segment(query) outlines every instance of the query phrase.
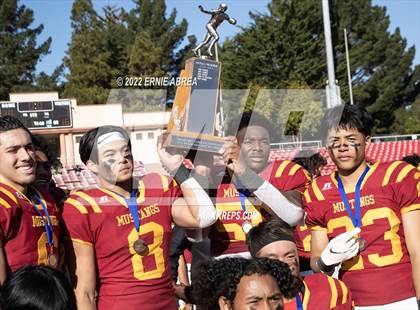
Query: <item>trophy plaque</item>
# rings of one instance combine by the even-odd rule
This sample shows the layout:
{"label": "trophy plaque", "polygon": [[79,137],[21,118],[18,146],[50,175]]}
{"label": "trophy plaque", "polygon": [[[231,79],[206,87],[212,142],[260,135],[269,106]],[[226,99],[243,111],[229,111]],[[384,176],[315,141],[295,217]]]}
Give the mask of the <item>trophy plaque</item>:
{"label": "trophy plaque", "polygon": [[170,147],[181,149],[188,149],[217,153],[222,147],[224,143],[220,123],[221,114],[219,110],[221,62],[213,60],[193,57],[188,59],[180,77],[192,80],[191,85],[180,85],[177,88],[171,115],[166,133],[163,136],[163,146]]}

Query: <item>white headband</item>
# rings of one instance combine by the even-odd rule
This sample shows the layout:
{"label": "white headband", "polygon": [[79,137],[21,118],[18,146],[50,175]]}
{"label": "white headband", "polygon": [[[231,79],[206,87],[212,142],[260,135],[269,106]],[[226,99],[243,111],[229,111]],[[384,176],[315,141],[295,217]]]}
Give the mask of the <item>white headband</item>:
{"label": "white headband", "polygon": [[127,139],[122,133],[115,131],[113,132],[106,133],[98,137],[97,142],[98,149],[104,146],[105,145],[115,141],[121,141],[119,140],[127,141]]}

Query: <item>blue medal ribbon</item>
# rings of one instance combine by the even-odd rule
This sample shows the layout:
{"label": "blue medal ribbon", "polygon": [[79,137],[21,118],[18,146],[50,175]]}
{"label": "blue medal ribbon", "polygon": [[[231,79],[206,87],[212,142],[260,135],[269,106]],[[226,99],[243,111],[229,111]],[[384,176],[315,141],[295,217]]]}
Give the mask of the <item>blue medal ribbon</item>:
{"label": "blue medal ribbon", "polygon": [[[39,196],[37,192],[36,191],[33,195],[37,203],[41,205],[43,210],[45,214],[45,216],[41,212],[36,206],[32,204],[33,207],[41,217],[43,220],[43,222],[47,236],[49,246],[52,247],[54,246],[53,235],[53,227],[52,223],[47,207],[44,203],[40,196]],[[44,218],[44,216],[47,220],[45,222]]]}
{"label": "blue medal ribbon", "polygon": [[131,215],[132,215],[135,228],[137,232],[138,233],[139,233],[140,223],[140,219],[138,211],[138,206],[136,196],[136,191],[134,190],[132,190],[131,194],[129,199],[124,198],[127,204]]}
{"label": "blue medal ribbon", "polygon": [[355,213],[353,214],[348,198],[345,192],[344,186],[339,175],[337,175],[338,185],[339,192],[345,207],[346,211],[348,214],[355,228],[361,226],[361,222],[360,199],[360,195],[361,185],[366,175],[369,170],[369,166],[366,166],[366,167],[362,174],[359,178],[356,185],[355,192],[355,198],[354,205]]}
{"label": "blue medal ribbon", "polygon": [[296,296],[296,300],[297,310],[303,310],[303,303],[299,293],[297,293]]}

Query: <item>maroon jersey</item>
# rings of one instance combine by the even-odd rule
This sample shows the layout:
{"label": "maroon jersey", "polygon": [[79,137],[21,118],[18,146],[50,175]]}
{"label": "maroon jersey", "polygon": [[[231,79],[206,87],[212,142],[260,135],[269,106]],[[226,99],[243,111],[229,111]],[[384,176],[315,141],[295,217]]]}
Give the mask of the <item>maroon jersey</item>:
{"label": "maroon jersey", "polygon": [[[402,224],[402,214],[420,209],[420,173],[414,167],[403,162],[398,161],[393,163],[377,164],[372,165],[362,184],[360,193],[361,219],[361,230],[360,237],[366,241],[366,248],[355,257],[343,263],[340,272],[340,277],[347,285],[352,292],[356,306],[370,306],[386,304],[409,298],[415,296],[410,259],[408,255]],[[304,194],[304,198],[307,215],[306,220],[307,225],[313,230],[323,230],[327,232],[329,240],[342,233],[353,229],[353,225],[346,211],[338,190],[335,172],[331,175],[320,177],[315,180]],[[350,205],[354,208],[354,192],[346,190]]]}
{"label": "maroon jersey", "polygon": [[311,253],[311,249],[310,245],[311,241],[311,231],[307,226],[306,224],[302,225],[297,225],[294,230],[294,235],[295,241],[297,248],[299,257],[308,261],[310,260]]}
{"label": "maroon jersey", "polygon": [[[216,201],[216,208],[218,215],[218,221],[211,227],[210,236],[213,256],[217,256],[243,252],[247,252],[246,237],[242,225],[247,222],[255,226],[261,222],[270,218],[270,216],[266,211],[262,209],[262,204],[260,200],[253,196],[248,197],[244,196],[247,213],[243,211],[239,194],[234,184],[230,182],[230,178],[225,177],[217,188]],[[303,192],[309,180],[307,173],[300,165],[285,160],[272,162],[260,173],[260,177],[269,182],[278,189],[283,191],[296,190]]]}
{"label": "maroon jersey", "polygon": [[[303,307],[306,310],[325,310],[329,309],[338,310],[353,310],[353,302],[351,292],[343,282],[337,279],[319,273],[306,276],[303,278],[304,288],[303,299],[302,294],[300,295]],[[284,310],[297,310],[296,298],[284,304]]]}
{"label": "maroon jersey", "polygon": [[140,179],[137,199],[140,222],[140,236],[148,246],[149,252],[143,256],[136,253],[133,248],[133,244],[138,238],[128,206],[124,198],[115,193],[102,188],[98,188],[76,192],[67,199],[64,206],[63,215],[72,242],[91,245],[95,251],[99,285],[98,309],[142,309],[146,310],[171,309],[176,309],[176,301],[170,278],[169,257],[169,244],[171,236],[171,204],[180,194],[180,189],[174,182],[161,175],[152,173],[146,175]]}
{"label": "maroon jersey", "polygon": [[[22,193],[16,189],[6,184],[0,183],[0,245],[4,250],[6,254],[9,271],[13,271],[27,264],[35,265],[42,264],[48,264],[48,256],[50,252],[47,233],[43,222],[47,220],[42,205],[38,200],[30,200]],[[58,241],[60,237],[60,228],[61,222],[60,215],[53,199],[48,192],[31,188],[27,191],[36,193],[48,210],[53,230],[54,253],[58,259]],[[35,206],[38,209],[39,213],[35,210]]]}

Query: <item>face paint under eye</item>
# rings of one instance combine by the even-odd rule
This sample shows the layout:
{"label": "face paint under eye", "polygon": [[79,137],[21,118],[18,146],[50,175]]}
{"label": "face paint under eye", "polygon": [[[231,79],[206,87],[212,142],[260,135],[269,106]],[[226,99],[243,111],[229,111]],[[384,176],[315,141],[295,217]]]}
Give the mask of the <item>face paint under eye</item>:
{"label": "face paint under eye", "polygon": [[113,159],[110,159],[105,161],[104,160],[103,164],[105,168],[108,172],[112,172],[112,165],[117,161]]}

